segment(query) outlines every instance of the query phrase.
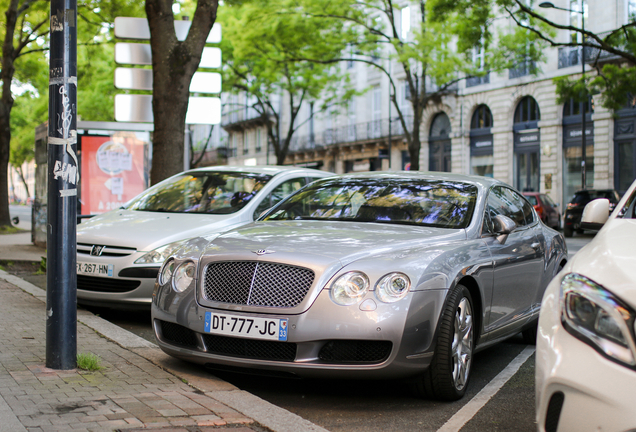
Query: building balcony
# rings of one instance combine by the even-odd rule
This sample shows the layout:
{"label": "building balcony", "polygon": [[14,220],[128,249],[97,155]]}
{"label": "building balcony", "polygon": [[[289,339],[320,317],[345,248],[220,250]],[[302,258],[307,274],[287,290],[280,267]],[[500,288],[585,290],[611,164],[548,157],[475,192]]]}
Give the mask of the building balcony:
{"label": "building balcony", "polygon": [[519,78],[525,76],[532,74],[536,71],[536,63],[530,60],[526,60],[518,64],[513,68],[509,68],[509,79]]}
{"label": "building balcony", "polygon": [[[389,128],[389,119],[384,119],[327,129],[311,135],[293,136],[290,146],[291,151],[300,151],[321,148],[333,145],[348,143],[368,142],[388,139],[389,135],[392,137],[399,137],[405,134],[401,123],[397,117],[393,117]],[[412,124],[413,119],[410,116],[405,118],[408,127]]]}
{"label": "building balcony", "polygon": [[483,76],[479,77],[474,76],[468,77],[466,79],[466,87],[473,87],[478,85],[487,84],[490,82],[489,77],[489,73],[487,73]]}
{"label": "building balcony", "polygon": [[221,126],[228,132],[233,131],[242,131],[251,128],[264,125],[268,122],[262,115],[252,108],[242,109],[235,112],[230,112],[223,115]]}

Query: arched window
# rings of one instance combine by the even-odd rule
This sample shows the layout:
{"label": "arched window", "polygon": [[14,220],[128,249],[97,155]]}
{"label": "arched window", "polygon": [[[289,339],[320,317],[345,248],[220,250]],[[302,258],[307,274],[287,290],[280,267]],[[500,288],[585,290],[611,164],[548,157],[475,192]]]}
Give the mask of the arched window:
{"label": "arched window", "polygon": [[479,175],[489,177],[493,177],[494,166],[493,149],[493,136],[491,130],[493,123],[491,111],[486,104],[480,104],[475,110],[471,119],[470,140],[470,174]]}
{"label": "arched window", "polygon": [[437,114],[434,119],[431,125],[429,137],[432,139],[443,139],[448,137],[451,131],[451,126],[450,121],[447,115],[443,112]]}
{"label": "arched window", "polygon": [[448,116],[442,112],[435,116],[430,128],[429,135],[429,171],[436,171],[451,172],[451,142],[450,140],[451,126]]}
{"label": "arched window", "polygon": [[535,99],[529,96],[525,96],[518,104],[515,111],[513,128],[514,132],[514,186],[521,191],[540,191],[540,132],[538,127],[538,123],[540,119],[540,112],[539,107]]}
{"label": "arched window", "polygon": [[582,166],[583,150],[581,105],[584,105],[585,119],[585,156],[586,187],[593,188],[594,168],[594,123],[592,120],[592,114],[594,110],[593,99],[590,97],[589,101],[583,104],[572,99],[565,102],[563,106],[563,143],[563,201],[568,202],[574,194],[574,192],[582,188]]}
{"label": "arched window", "polygon": [[529,96],[526,96],[521,100],[517,106],[514,117],[514,123],[521,123],[539,121],[540,119],[540,114],[539,107],[535,99]]}
{"label": "arched window", "polygon": [[471,122],[471,129],[477,129],[488,128],[492,127],[492,115],[490,110],[487,105],[482,104],[478,106],[473,114]]}

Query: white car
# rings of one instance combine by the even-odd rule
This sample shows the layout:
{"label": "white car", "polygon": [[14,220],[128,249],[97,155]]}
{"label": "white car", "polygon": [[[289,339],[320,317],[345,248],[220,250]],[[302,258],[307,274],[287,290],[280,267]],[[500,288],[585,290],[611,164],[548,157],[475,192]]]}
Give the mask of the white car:
{"label": "white car", "polygon": [[334,174],[318,170],[288,166],[247,167],[243,166],[220,166],[187,171],[169,178],[146,190],[119,209],[95,216],[77,226],[77,303],[97,306],[136,307],[150,307],[156,276],[163,262],[184,240],[197,236],[213,236],[230,229],[252,222],[262,213],[287,196],[312,181]]}
{"label": "white car", "polygon": [[537,423],[541,432],[588,431],[633,431],[636,426],[636,341],[635,330],[636,308],[636,253],[634,247],[636,243],[636,185],[635,181],[608,218],[610,205],[608,199],[597,199],[587,204],[582,217],[582,226],[586,229],[602,227],[594,239],[574,256],[548,286],[543,299],[538,327],[536,362]]}

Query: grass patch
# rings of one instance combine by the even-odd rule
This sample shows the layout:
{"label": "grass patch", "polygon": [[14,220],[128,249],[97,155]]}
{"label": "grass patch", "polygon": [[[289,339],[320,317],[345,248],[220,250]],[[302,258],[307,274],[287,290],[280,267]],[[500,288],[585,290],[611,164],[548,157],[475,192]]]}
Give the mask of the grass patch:
{"label": "grass patch", "polygon": [[77,368],[88,371],[96,371],[104,369],[101,365],[101,358],[95,354],[89,353],[78,353],[77,356]]}
{"label": "grass patch", "polygon": [[35,274],[38,275],[46,274],[46,267],[47,269],[46,260],[47,258],[43,256],[41,259],[38,270],[37,270]]}
{"label": "grass patch", "polygon": [[13,226],[1,225],[0,226],[0,235],[7,234],[15,234],[17,233],[30,232]]}

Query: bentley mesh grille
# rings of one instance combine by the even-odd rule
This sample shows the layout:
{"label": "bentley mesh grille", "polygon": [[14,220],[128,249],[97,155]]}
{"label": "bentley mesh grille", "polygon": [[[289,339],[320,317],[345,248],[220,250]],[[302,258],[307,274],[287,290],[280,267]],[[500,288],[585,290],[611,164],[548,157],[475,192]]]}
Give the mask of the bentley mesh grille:
{"label": "bentley mesh grille", "polygon": [[290,362],[294,361],[296,354],[296,343],[243,339],[223,336],[207,335],[202,336],[208,353],[262,360],[286,361]]}
{"label": "bentley mesh grille", "polygon": [[392,343],[388,341],[340,340],[334,340],[326,343],[321,349],[319,354],[319,358],[328,363],[380,363],[388,358],[392,348]]}
{"label": "bentley mesh grille", "polygon": [[203,291],[204,298],[210,301],[243,305],[289,308],[294,307],[301,303],[313,283],[315,275],[311,269],[275,263],[244,261],[234,261],[230,262],[216,262],[209,264],[205,271]]}

